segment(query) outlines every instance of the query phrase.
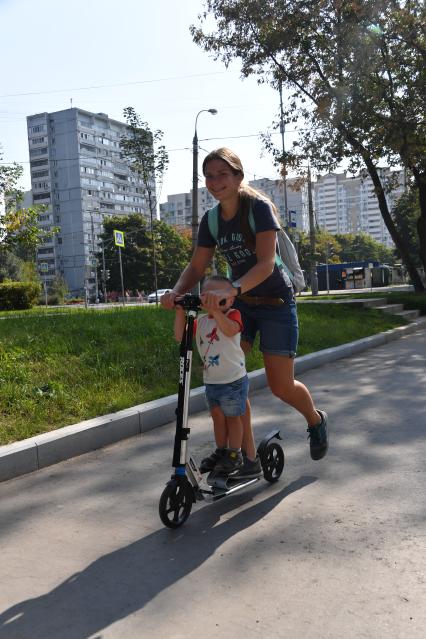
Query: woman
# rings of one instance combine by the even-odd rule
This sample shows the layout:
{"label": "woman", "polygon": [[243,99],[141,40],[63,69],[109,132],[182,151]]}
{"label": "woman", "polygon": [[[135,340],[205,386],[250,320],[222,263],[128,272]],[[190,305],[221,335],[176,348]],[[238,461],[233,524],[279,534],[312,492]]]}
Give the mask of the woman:
{"label": "woman", "polygon": [[[258,330],[260,334],[260,343],[268,384],[274,394],[300,412],[307,420],[311,458],[318,461],[326,454],[328,446],[326,413],[315,408],[311,395],[305,385],[294,379],[294,361],[298,338],[298,326],[296,306],[291,284],[275,262],[276,234],[280,227],[275,215],[275,206],[263,195],[243,183],[244,173],[240,158],[229,149],[221,148],[208,154],[203,163],[203,172],[207,189],[214,198],[219,201],[218,225],[217,238],[213,237],[209,229],[207,212],[203,217],[200,224],[197,244],[190,263],[185,269],[171,292],[162,297],[161,302],[164,307],[173,309],[175,297],[191,290],[202,278],[213,257],[217,245],[231,269],[235,299],[233,306],[240,311],[244,327],[241,336],[241,345],[245,353],[250,352]],[[251,428],[250,411],[249,405],[244,420],[243,448],[247,456],[245,465],[248,474],[260,468]],[[227,291],[215,291],[202,295],[203,304],[208,308],[217,309],[221,299],[230,295]],[[248,212],[250,206],[254,217],[256,233],[252,243],[248,239],[247,224]]]}

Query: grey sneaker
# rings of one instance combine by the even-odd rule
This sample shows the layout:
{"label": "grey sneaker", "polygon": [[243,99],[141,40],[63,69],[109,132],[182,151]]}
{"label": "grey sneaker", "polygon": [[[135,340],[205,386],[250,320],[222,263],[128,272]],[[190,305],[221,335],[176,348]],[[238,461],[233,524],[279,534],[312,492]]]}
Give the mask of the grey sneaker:
{"label": "grey sneaker", "polygon": [[319,425],[310,427],[307,428],[308,435],[308,439],[310,439],[310,452],[312,460],[320,460],[326,455],[328,448],[327,421],[327,415],[325,411],[317,410],[321,417],[321,421]]}
{"label": "grey sneaker", "polygon": [[215,468],[217,463],[221,460],[227,449],[225,448],[217,448],[212,454],[202,460],[200,466],[200,471],[203,475],[203,473],[211,472]]}
{"label": "grey sneaker", "polygon": [[215,466],[214,470],[214,474],[228,475],[232,475],[236,473],[243,465],[243,459],[242,454],[240,450],[230,449],[225,450],[220,459]]}
{"label": "grey sneaker", "polygon": [[243,455],[243,466],[238,471],[238,477],[246,479],[256,478],[262,474],[262,468],[259,456],[257,455],[255,460],[249,460],[246,455]]}

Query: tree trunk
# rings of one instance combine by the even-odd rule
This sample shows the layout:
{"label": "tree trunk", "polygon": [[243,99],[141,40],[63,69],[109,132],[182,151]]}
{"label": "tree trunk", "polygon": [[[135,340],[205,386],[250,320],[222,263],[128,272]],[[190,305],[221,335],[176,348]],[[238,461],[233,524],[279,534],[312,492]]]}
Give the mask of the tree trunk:
{"label": "tree trunk", "polygon": [[[403,239],[396,228],[389,211],[383,187],[377,170],[371,158],[364,155],[364,161],[370,176],[373,182],[378,200],[380,209],[383,219],[392,239],[396,246],[406,267],[416,292],[424,292],[425,289],[417,269],[412,261],[410,254]],[[423,218],[425,222],[424,227],[426,240],[426,217]],[[424,246],[426,247],[426,242]]]}
{"label": "tree trunk", "polygon": [[426,173],[421,173],[412,169],[415,181],[419,194],[420,216],[417,222],[417,229],[419,238],[420,252],[420,258],[423,265],[425,276],[426,274]]}

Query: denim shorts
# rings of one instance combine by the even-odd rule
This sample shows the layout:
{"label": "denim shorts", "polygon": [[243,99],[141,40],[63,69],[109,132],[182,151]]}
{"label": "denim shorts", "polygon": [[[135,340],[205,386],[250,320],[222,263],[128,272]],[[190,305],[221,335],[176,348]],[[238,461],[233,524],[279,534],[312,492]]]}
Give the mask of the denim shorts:
{"label": "denim shorts", "polygon": [[242,317],[243,329],[240,339],[253,344],[258,330],[260,334],[260,350],[265,354],[288,356],[292,358],[296,355],[298,340],[298,322],[296,304],[293,299],[286,300],[282,306],[262,305],[254,306],[246,304],[242,301],[237,299],[233,306],[240,311]]}
{"label": "denim shorts", "polygon": [[230,417],[244,415],[246,410],[246,402],[248,395],[249,386],[248,375],[245,376],[233,382],[221,384],[205,384],[205,393],[208,406],[210,410],[217,406],[221,409],[224,415]]}

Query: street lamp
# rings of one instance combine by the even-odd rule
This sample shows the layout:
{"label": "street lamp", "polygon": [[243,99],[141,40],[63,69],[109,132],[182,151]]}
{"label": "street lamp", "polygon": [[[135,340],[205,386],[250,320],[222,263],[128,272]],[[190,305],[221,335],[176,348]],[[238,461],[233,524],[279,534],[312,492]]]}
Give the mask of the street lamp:
{"label": "street lamp", "polygon": [[194,249],[197,241],[198,227],[198,148],[197,125],[197,121],[200,114],[204,112],[208,112],[213,115],[216,115],[218,111],[214,108],[200,110],[198,113],[195,120],[195,125],[193,141],[193,177],[192,200],[192,245]]}

